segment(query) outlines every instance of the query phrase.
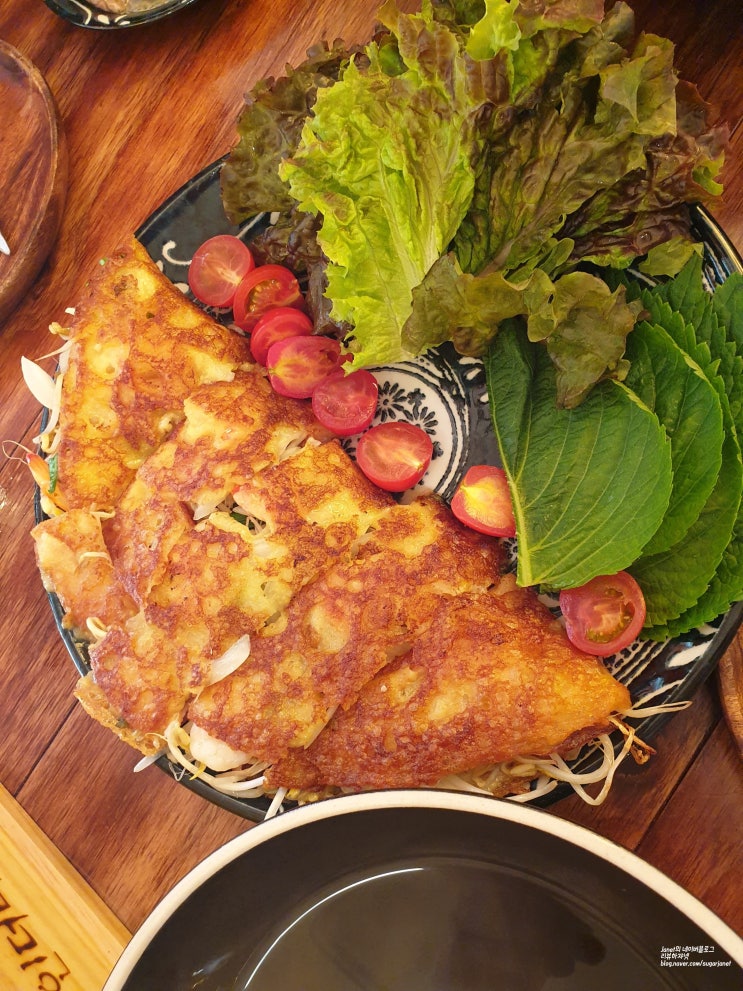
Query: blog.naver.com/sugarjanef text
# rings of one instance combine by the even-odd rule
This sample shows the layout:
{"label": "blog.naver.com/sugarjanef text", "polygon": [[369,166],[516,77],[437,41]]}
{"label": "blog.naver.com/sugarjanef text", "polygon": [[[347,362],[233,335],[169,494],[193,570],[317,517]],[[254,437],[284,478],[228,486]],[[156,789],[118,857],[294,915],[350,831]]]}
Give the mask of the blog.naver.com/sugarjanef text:
{"label": "blog.naver.com/sugarjanef text", "polygon": [[715,968],[732,966],[732,960],[728,958],[721,959],[718,955],[717,949],[714,945],[707,944],[685,945],[662,946],[660,950],[660,967],[708,967]]}

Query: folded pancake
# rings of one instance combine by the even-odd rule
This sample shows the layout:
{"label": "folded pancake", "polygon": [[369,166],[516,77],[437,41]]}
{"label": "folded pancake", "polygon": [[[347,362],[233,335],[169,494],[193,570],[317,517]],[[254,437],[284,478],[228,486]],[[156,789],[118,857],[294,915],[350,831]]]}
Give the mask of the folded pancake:
{"label": "folded pancake", "polygon": [[409,652],[393,660],[364,686],[354,706],[337,712],[329,724],[306,750],[295,749],[267,771],[267,786],[313,791],[330,787],[352,790],[433,785],[450,775],[528,755],[546,755],[586,742],[608,727],[610,714],[628,708],[629,695],[598,659],[573,649],[562,628],[529,590],[517,589],[513,582],[508,589],[440,597],[436,609],[427,609],[427,618]]}
{"label": "folded pancake", "polygon": [[57,454],[57,484],[69,509],[33,529],[38,563],[46,589],[59,595],[66,626],[90,641],[91,674],[79,681],[75,694],[88,713],[143,753],[156,753],[166,732],[188,720],[202,753],[267,763],[268,790],[283,786],[298,792],[437,784],[443,777],[527,755],[542,755],[576,746],[607,727],[608,716],[629,706],[628,696],[599,660],[577,652],[535,595],[504,574],[501,543],[465,529],[434,496],[403,506],[371,484],[314,419],[309,404],[278,397],[250,358],[246,341],[208,318],[167,281],[136,241],[102,263],[69,327],[54,329],[71,340],[57,425],[44,437],[44,450]]}
{"label": "folded pancake", "polygon": [[328,441],[333,435],[317,422],[309,404],[286,398],[274,392],[262,367],[254,365],[237,372],[229,382],[211,383],[190,393],[183,401],[183,421],[157,453],[140,471],[153,488],[169,491],[198,510],[197,516],[207,515],[249,478],[294,454],[309,440]]}
{"label": "folded pancake", "polygon": [[136,613],[137,607],[116,577],[109,552],[104,540],[100,515],[79,509],[73,509],[38,524],[31,532],[35,545],[36,559],[45,589],[57,594],[64,610],[63,625],[81,639],[92,639],[91,624],[107,626],[114,622],[122,622]]}
{"label": "folded pancake", "polygon": [[255,475],[235,496],[237,512],[215,511],[203,520],[187,519],[157,570],[158,578],[136,616],[112,628],[89,652],[95,679],[111,703],[129,725],[143,732],[163,732],[173,719],[180,718],[187,701],[210,683],[213,663],[241,637],[253,635],[283,614],[293,596],[325,568],[329,560],[361,538],[395,502],[368,482],[337,442],[307,446],[291,457]]}
{"label": "folded pancake", "polygon": [[320,446],[307,446],[290,458],[253,476],[234,495],[234,512],[218,511],[201,520],[190,522],[188,530],[171,546],[160,580],[151,590],[146,603],[147,617],[170,630],[180,626],[194,630],[207,623],[213,636],[217,636],[216,652],[221,653],[228,638],[255,632],[286,609],[292,596],[322,571],[336,554],[364,536],[376,522],[395,502],[367,481],[336,440]]}
{"label": "folded pancake", "polygon": [[145,601],[153,585],[161,580],[170,552],[178,540],[193,529],[193,520],[207,516],[221,505],[234,503],[233,493],[257,473],[293,455],[306,443],[327,439],[327,432],[316,422],[309,405],[274,395],[262,368],[257,366],[237,372],[232,380],[199,387],[183,401],[184,420],[138,470],[135,478],[118,502],[114,516],[105,526],[106,539],[122,583],[141,604]]}
{"label": "folded pancake", "polygon": [[308,747],[338,707],[350,706],[366,682],[397,654],[407,652],[416,636],[423,599],[489,588],[499,581],[502,553],[499,544],[459,525],[439,499],[427,496],[409,505],[393,505],[375,523],[368,536],[359,541],[357,547],[296,594],[283,614],[253,638],[249,662],[199,695],[189,708],[189,720],[212,737],[260,761],[275,762],[293,747]]}
{"label": "folded pancake", "polygon": [[98,711],[116,713],[116,723],[140,735],[161,734],[171,721],[180,720],[191,691],[207,676],[208,664],[200,652],[200,631],[179,630],[175,638],[170,632],[147,622],[141,611],[127,621],[125,627],[111,627],[103,638],[90,648],[92,674],[96,685],[107,701],[108,707]]}
{"label": "folded pancake", "polygon": [[59,485],[70,507],[111,510],[145,458],[157,447],[183,417],[183,401],[199,384],[232,379],[237,368],[252,364],[246,340],[224,328],[195,306],[165,277],[140,244],[134,240],[105,259],[86,287],[86,295],[66,328],[55,324],[51,330],[71,340],[63,384],[59,419],[53,444],[58,455]]}

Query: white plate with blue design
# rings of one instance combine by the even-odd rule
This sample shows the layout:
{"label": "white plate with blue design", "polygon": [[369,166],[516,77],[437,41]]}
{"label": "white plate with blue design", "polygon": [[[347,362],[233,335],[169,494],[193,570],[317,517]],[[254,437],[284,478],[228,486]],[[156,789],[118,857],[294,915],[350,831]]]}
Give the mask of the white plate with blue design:
{"label": "white plate with blue design", "polygon": [[[421,426],[430,434],[434,448],[431,466],[413,494],[423,489],[434,491],[448,502],[467,468],[475,464],[499,464],[497,444],[491,425],[484,370],[480,360],[459,355],[448,343],[419,358],[390,367],[372,369],[378,381],[380,398],[375,422],[401,419]],[[743,619],[743,603],[738,603],[715,623],[663,643],[639,641],[605,661],[610,671],[629,688],[634,706],[665,707],[688,700],[714,670]],[[135,234],[171,281],[188,294],[187,273],[193,252],[207,238],[220,233],[235,233],[249,243],[251,236],[269,222],[268,217],[257,217],[238,228],[226,221],[221,200],[219,179],[223,158],[208,166],[173,195],[145,221]],[[743,272],[743,261],[707,212],[694,208],[695,233],[705,250],[705,277],[710,285],[721,283],[733,271]],[[185,774],[163,757],[158,764],[195,792],[245,818],[259,822],[265,815],[271,801],[263,798],[235,798]],[[84,675],[89,669],[85,645],[78,643],[62,625],[63,611],[55,595],[49,596],[59,631],[78,670]],[[649,744],[671,714],[666,711],[632,721],[638,736]],[[586,747],[570,765],[575,772],[589,772],[600,765],[603,755],[599,748]],[[570,794],[570,787],[563,784],[535,802],[544,806]],[[230,313],[211,311],[218,320],[229,323]],[[354,455],[354,438],[344,443],[349,454]],[[618,733],[617,751],[625,740]],[[37,498],[37,519],[42,518]],[[513,541],[512,558],[518,552]],[[546,600],[555,610],[557,603]]]}

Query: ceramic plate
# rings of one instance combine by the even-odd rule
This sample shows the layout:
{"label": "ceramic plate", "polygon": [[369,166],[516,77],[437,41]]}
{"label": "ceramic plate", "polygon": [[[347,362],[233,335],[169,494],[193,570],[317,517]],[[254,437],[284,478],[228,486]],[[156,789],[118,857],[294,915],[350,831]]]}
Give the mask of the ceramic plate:
{"label": "ceramic plate", "polygon": [[541,811],[498,800],[430,791],[402,791],[333,799],[294,810],[261,824],[222,847],[186,876],[152,913],[124,951],[103,991],[156,988],[160,991],[382,991],[477,991],[542,989],[580,991],[737,991],[741,985],[743,941],[699,902],[653,868],[601,836]]}
{"label": "ceramic plate", "polygon": [[170,15],[195,2],[195,0],[160,0],[149,9],[138,12],[117,14],[105,11],[93,3],[82,0],[44,0],[49,8],[64,19],[78,26],[96,29],[112,29],[132,27],[152,22]]}
{"label": "ceramic plate", "polygon": [[[418,488],[432,488],[445,499],[450,498],[463,474],[471,464],[498,463],[498,451],[490,420],[484,372],[480,360],[460,356],[447,344],[420,358],[387,368],[373,369],[379,382],[380,401],[376,420],[403,419],[420,425],[432,436],[434,451],[431,467]],[[739,603],[716,623],[666,643],[637,642],[606,662],[613,674],[629,687],[633,702],[669,703],[690,699],[699,685],[708,677],[730,642],[743,617],[743,603]],[[253,232],[270,221],[267,216],[255,218],[239,228],[228,225],[222,209],[219,182],[222,160],[208,166],[161,206],[135,234],[170,279],[188,293],[186,281],[189,262],[194,251],[206,238],[219,233],[236,233],[248,242]],[[719,282],[733,271],[743,271],[743,263],[709,215],[700,210],[695,213],[696,233],[705,248],[706,277],[711,285]],[[248,819],[261,820],[269,806],[267,799],[239,799],[219,793],[209,785],[190,777],[161,757],[160,764],[196,792]],[[79,671],[89,670],[85,650],[61,625],[62,609],[53,595],[52,606],[61,634]],[[651,742],[668,716],[663,714],[632,721],[641,740]],[[571,766],[576,771],[591,771],[601,762],[598,752],[589,746]],[[571,792],[569,786],[560,786],[537,802],[551,803]],[[211,311],[216,318],[227,323],[230,314]],[[353,438],[345,446],[353,456]]]}

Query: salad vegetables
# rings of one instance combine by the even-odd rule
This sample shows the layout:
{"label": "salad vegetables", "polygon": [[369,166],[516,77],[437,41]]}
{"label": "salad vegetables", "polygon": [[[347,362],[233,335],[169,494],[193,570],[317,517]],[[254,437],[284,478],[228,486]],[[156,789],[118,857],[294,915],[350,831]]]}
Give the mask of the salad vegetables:
{"label": "salad vegetables", "polygon": [[[266,266],[285,265],[307,283],[306,304],[315,333],[339,339],[352,358],[335,377],[416,355],[449,340],[461,354],[484,358],[497,453],[509,486],[518,542],[518,581],[555,591],[580,587],[601,576],[629,572],[647,600],[643,636],[664,639],[713,620],[743,595],[741,432],[743,428],[743,276],[735,273],[713,293],[708,291],[688,204],[715,205],[728,134],[692,85],[676,78],[671,41],[636,31],[631,9],[621,1],[606,9],[601,0],[424,0],[417,13],[405,13],[385,0],[373,40],[361,48],[319,47],[282,78],[261,81],[248,96],[238,124],[239,139],[221,173],[225,215],[234,222],[268,211],[275,221],[250,244],[257,264],[248,280]],[[261,314],[235,298],[236,322],[249,332]],[[303,306],[279,293],[272,305]]]}
{"label": "salad vegetables", "polygon": [[473,465],[465,474],[458,486],[451,500],[451,510],[460,521],[471,528],[487,535],[502,537],[516,537],[516,529],[510,488],[505,471],[500,467],[488,465]]}
{"label": "salad vegetables", "polygon": [[596,576],[580,588],[562,590],[559,598],[560,606],[566,625],[566,632],[573,643],[580,649],[599,656],[610,656],[633,642],[641,632],[646,617],[646,607],[642,591],[633,577],[626,572],[622,571],[612,576]]}
{"label": "salad vegetables", "polygon": [[249,248],[242,241],[230,235],[216,235],[200,245],[193,256],[189,268],[188,277],[189,287],[196,298],[207,305],[217,307],[232,307],[236,291],[243,279],[255,266],[254,260]]}

